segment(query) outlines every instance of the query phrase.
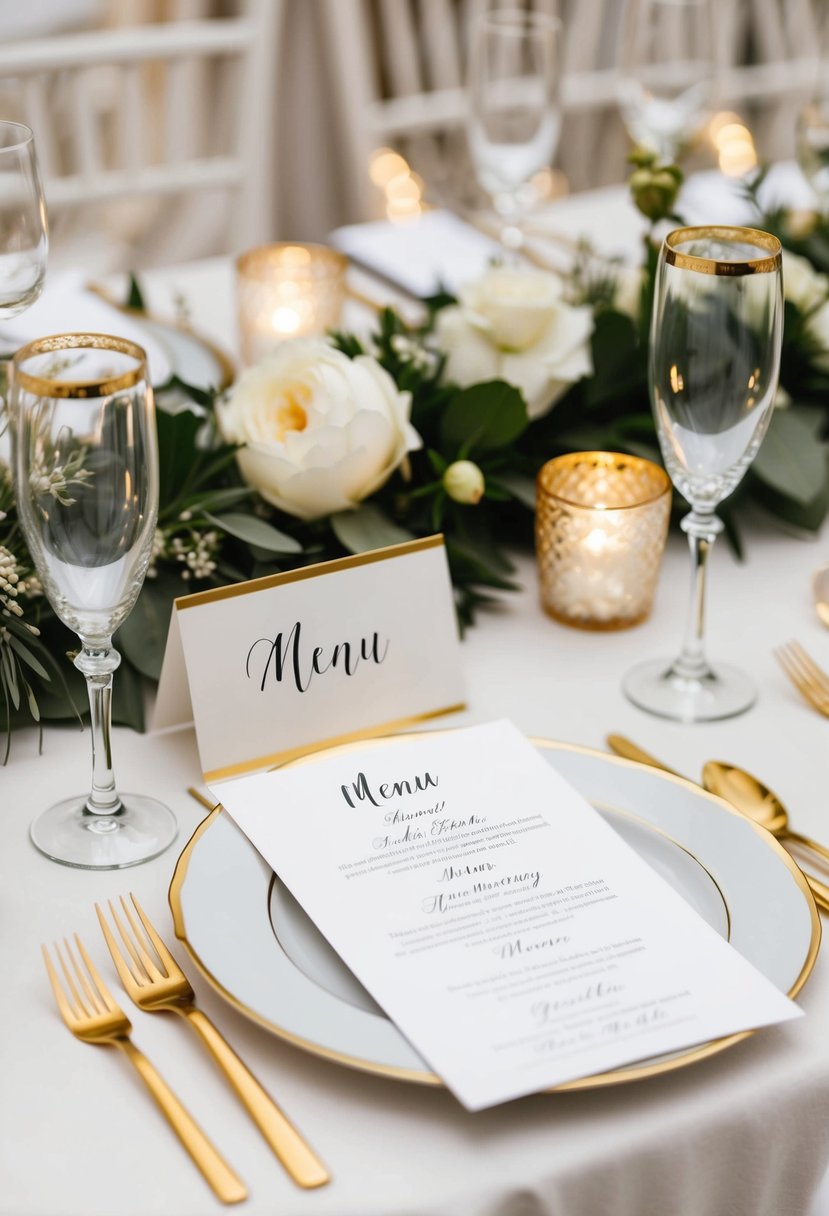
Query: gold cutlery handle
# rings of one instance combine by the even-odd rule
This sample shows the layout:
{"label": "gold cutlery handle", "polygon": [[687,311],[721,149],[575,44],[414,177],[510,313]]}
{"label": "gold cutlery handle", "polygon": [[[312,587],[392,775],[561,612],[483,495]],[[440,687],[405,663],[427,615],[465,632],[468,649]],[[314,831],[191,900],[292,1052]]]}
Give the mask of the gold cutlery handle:
{"label": "gold cutlery handle", "polygon": [[219,1199],[226,1204],[236,1203],[247,1199],[247,1189],[147,1058],[129,1039],[116,1039],[116,1043],[127,1056],[147,1086],[160,1109],[194,1162]]}
{"label": "gold cutlery handle", "polygon": [[[606,741],[611,750],[620,756],[677,776],[681,776],[632,741],[618,734],[608,734]],[[825,911],[829,912],[829,887],[814,876],[803,872],[805,878],[817,905]],[[788,829],[786,835],[802,844],[815,847],[816,843]],[[829,857],[829,850],[817,844],[817,851]]]}
{"label": "gold cutlery handle", "polygon": [[611,750],[620,756],[660,770],[676,776],[681,775],[625,737],[617,734],[608,734],[606,741]]}
{"label": "gold cutlery handle", "polygon": [[321,1186],[331,1180],[328,1171],[301,1135],[237,1055],[211,1021],[197,1008],[182,1008],[182,1013],[195,1029],[234,1089],[267,1142],[294,1181],[301,1187],[310,1188]]}
{"label": "gold cutlery handle", "polygon": [[823,845],[811,838],[793,830],[788,827],[786,834],[790,839],[805,847],[809,848],[825,859],[829,861],[829,848]]}

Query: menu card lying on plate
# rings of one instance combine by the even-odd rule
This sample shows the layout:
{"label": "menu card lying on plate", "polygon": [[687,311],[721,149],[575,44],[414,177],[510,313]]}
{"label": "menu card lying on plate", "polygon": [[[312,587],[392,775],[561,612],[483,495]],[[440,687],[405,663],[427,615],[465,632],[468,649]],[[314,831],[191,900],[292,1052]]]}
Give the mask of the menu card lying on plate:
{"label": "menu card lying on plate", "polygon": [[793,1018],[801,1012],[694,912],[507,721],[344,751],[289,769],[226,781],[213,791],[366,988],[466,1107],[473,1111],[553,1085],[735,1032]]}

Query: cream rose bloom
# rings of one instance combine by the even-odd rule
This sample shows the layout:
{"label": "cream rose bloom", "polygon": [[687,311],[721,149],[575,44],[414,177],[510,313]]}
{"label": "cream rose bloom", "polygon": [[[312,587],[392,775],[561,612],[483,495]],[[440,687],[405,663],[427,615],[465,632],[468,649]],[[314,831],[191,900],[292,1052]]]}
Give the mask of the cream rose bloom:
{"label": "cream rose bloom", "polygon": [[556,276],[531,270],[496,267],[460,292],[458,305],[443,309],[438,315],[436,334],[439,346],[447,355],[446,373],[449,379],[463,386],[484,380],[503,379],[522,391],[531,418],[541,417],[572,383],[593,372],[590,341],[594,323],[590,308],[569,306],[562,298],[562,283]]}
{"label": "cream rose bloom", "polygon": [[421,439],[410,423],[411,394],[399,392],[390,375],[372,357],[362,355],[352,360],[322,339],[289,340],[262,361],[246,370],[217,408],[219,426],[225,440],[242,445],[236,455],[242,477],[271,504],[300,519],[313,519],[353,507],[381,487],[407,454],[421,446]]}

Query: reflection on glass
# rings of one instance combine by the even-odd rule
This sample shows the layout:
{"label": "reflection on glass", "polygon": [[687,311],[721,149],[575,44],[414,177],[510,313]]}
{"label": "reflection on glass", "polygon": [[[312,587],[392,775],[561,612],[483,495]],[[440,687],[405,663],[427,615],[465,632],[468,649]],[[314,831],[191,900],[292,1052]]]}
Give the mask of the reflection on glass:
{"label": "reflection on glass", "polygon": [[783,317],[780,244],[774,236],[751,229],[714,227],[676,230],[663,243],[657,273],[649,359],[651,400],[664,461],[673,483],[693,509],[681,524],[690,541],[694,572],[689,624],[682,652],[674,662],[659,661],[636,668],[624,681],[625,693],[639,706],[666,717],[687,721],[712,720],[740,713],[751,705],[756,695],[749,678],[729,667],[710,667],[704,652],[704,594],[707,556],[722,526],[714,513],[719,503],[736,488],[757,453],[770,421],[778,379]]}

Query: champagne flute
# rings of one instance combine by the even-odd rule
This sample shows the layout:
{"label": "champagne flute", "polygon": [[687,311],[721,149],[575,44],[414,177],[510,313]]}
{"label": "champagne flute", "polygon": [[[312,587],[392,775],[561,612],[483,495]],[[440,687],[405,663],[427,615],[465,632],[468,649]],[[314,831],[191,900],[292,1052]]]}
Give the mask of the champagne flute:
{"label": "champagne flute", "polygon": [[664,462],[674,484],[692,508],[681,524],[689,539],[693,565],[693,583],[689,619],[683,648],[677,660],[649,662],[634,668],[623,681],[624,692],[636,705],[657,715],[686,722],[714,720],[742,713],[757,696],[750,678],[731,666],[710,667],[704,651],[705,576],[709,552],[722,526],[714,513],[719,503],[736,488],[755,457],[770,422],[779,373],[783,312],[780,242],[774,236],[747,227],[678,228],[664,239],[657,269],[649,359],[649,380],[652,406]]}
{"label": "champagne flute", "polygon": [[626,9],[621,49],[617,94],[621,115],[633,142],[654,152],[665,162],[673,162],[693,139],[703,124],[714,92],[713,14],[711,0],[631,0]]}
{"label": "champagne flute", "polygon": [[525,241],[519,223],[536,200],[533,176],[550,165],[557,146],[561,123],[558,62],[562,23],[543,13],[520,10],[501,9],[484,14],[477,27],[471,45],[468,79],[468,137],[472,159],[480,185],[488,193],[499,218],[501,242],[509,248],[519,249]]}
{"label": "champagne flute", "polygon": [[38,167],[33,134],[27,126],[14,122],[0,121],[0,318],[9,318],[17,315],[30,306],[40,295],[45,275],[48,250],[48,229],[45,205]]}
{"label": "champagne flute", "polygon": [[142,347],[120,338],[94,334],[66,334],[39,339],[18,350],[11,363],[10,405],[17,502],[20,523],[43,588],[58,617],[80,637],[81,647],[74,664],[86,676],[91,714],[92,754],[92,792],[63,800],[40,814],[29,829],[34,845],[53,860],[81,868],[112,869],[137,864],[161,853],[176,838],[177,823],[166,805],[144,796],[118,793],[112,765],[110,731],[113,674],[121,660],[112,646],[112,635],[129,614],[139,594],[150,557],[158,506],[158,459],[153,397]]}

